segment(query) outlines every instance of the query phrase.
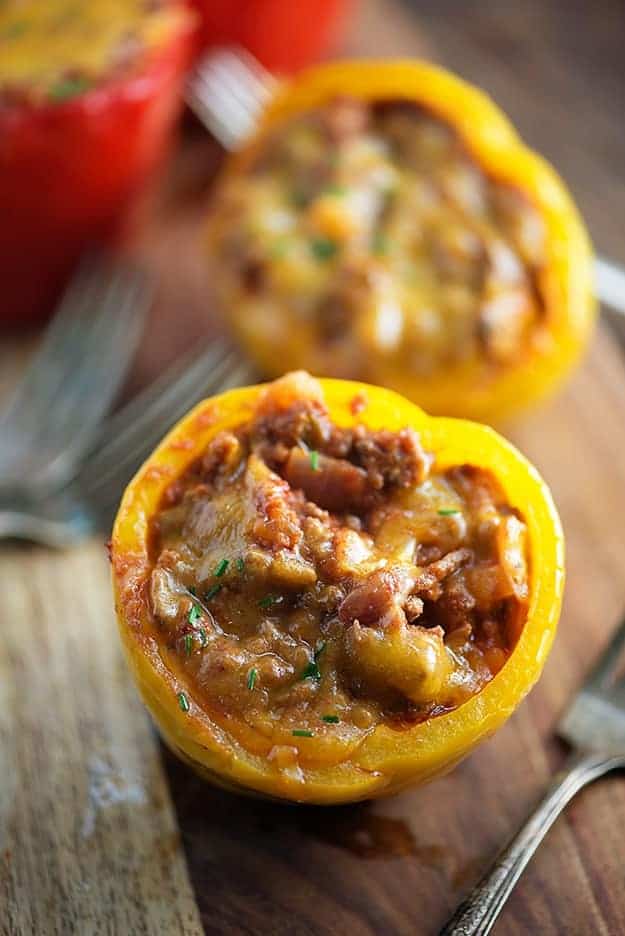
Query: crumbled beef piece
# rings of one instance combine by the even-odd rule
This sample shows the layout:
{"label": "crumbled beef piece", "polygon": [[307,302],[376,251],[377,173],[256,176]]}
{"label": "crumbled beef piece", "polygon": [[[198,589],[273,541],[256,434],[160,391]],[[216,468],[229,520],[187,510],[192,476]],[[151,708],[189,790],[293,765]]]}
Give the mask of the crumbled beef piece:
{"label": "crumbled beef piece", "polygon": [[336,144],[353,137],[359,136],[365,132],[370,118],[370,111],[368,105],[354,98],[336,98],[321,114],[322,124],[331,140]]}
{"label": "crumbled beef piece", "polygon": [[347,625],[357,620],[361,625],[384,624],[394,616],[404,603],[414,584],[414,579],[405,568],[398,567],[394,569],[386,569],[373,572],[365,581],[350,592],[339,607],[339,619]]}
{"label": "crumbled beef piece", "polygon": [[408,487],[422,483],[429,470],[431,459],[425,455],[416,432],[410,428],[394,432],[387,430],[371,431],[360,425],[353,430],[352,450],[354,459],[365,468],[370,485],[377,490],[389,485],[395,485],[399,487]]}
{"label": "crumbled beef piece", "polygon": [[272,550],[285,549],[293,550],[300,542],[302,538],[301,521],[293,505],[293,496],[288,483],[269,470],[265,464],[253,454],[248,460],[247,483],[255,504],[256,516],[253,526],[254,541]]}
{"label": "crumbled beef piece", "polygon": [[224,431],[215,436],[208,446],[201,462],[201,475],[204,481],[215,485],[221,480],[232,477],[237,467],[242,463],[243,454],[243,446],[237,436],[230,432]]}
{"label": "crumbled beef piece", "polygon": [[416,579],[414,585],[414,592],[418,595],[434,601],[438,600],[442,593],[441,582],[466,563],[470,561],[473,555],[471,549],[461,548],[448,553],[438,561],[432,563],[423,570]]}
{"label": "crumbled beef piece", "polygon": [[291,451],[284,469],[286,480],[294,488],[303,490],[307,498],[327,510],[340,512],[361,509],[366,501],[367,487],[367,476],[364,470],[343,459],[334,458],[321,454],[317,455],[316,467],[314,467],[308,454],[298,447],[293,447]]}

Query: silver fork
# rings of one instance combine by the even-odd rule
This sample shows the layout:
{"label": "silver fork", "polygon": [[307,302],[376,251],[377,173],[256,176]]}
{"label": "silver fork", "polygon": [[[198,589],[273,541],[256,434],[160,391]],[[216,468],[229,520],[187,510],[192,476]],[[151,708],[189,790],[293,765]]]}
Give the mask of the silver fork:
{"label": "silver fork", "polygon": [[0,487],[25,489],[35,496],[67,480],[99,431],[101,418],[107,412],[127,370],[137,345],[150,295],[145,276],[131,264],[99,254],[86,258],[72,280],[39,349],[32,359],[0,419]]}
{"label": "silver fork", "polygon": [[613,770],[625,768],[625,678],[618,679],[620,657],[625,647],[625,618],[599,662],[579,691],[558,725],[557,732],[573,749],[565,766],[554,778],[543,799],[521,829],[499,856],[491,869],[462,904],[442,932],[440,936],[487,936],[519,877],[552,825],[575,794],[592,781]]}
{"label": "silver fork", "polygon": [[[185,97],[187,104],[206,128],[226,150],[234,150],[243,144],[256,125],[263,109],[280,84],[247,50],[234,46],[220,49],[205,56],[194,69],[187,82]],[[607,258],[598,257],[595,266],[595,286],[597,297],[603,306],[621,316],[625,315],[625,269]]]}
{"label": "silver fork", "polygon": [[97,445],[81,465],[70,482],[51,496],[41,498],[11,490],[0,498],[0,539],[17,538],[53,547],[64,547],[75,543],[86,536],[106,528],[125,485],[147,455],[173,423],[200,399],[253,380],[254,374],[250,365],[240,361],[237,352],[223,339],[213,340],[179,359],[162,375],[107,421],[99,434]]}

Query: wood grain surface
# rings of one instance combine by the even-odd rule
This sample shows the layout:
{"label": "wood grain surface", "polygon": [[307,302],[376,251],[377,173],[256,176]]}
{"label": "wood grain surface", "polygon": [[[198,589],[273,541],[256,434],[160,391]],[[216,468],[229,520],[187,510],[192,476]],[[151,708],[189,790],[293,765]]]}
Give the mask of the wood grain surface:
{"label": "wood grain surface", "polygon": [[[450,775],[428,787],[374,804],[326,809],[281,806],[236,798],[208,787],[161,748],[138,701],[123,664],[115,632],[104,551],[99,541],[62,554],[11,547],[0,549],[0,927],[1,936],[117,934],[312,934],[433,936],[523,818],[566,753],[552,733],[558,716],[625,609],[625,367],[621,346],[604,325],[578,373],[558,398],[510,429],[510,436],[536,463],[552,487],[567,534],[568,580],[560,631],[540,684],[502,731]],[[620,239],[625,213],[622,43],[625,13],[620,0],[595,4],[490,0],[405,4],[364,0],[343,50],[350,54],[426,54],[491,90],[529,139],[557,164],[571,185],[601,249],[625,262],[625,243]],[[499,936],[625,934],[625,778],[614,775],[583,792],[557,823],[522,878],[494,931]],[[217,159],[216,148],[190,123],[168,174],[138,223],[136,250],[160,278],[158,297],[132,384],[139,385],[201,334],[216,328],[198,242],[204,201]],[[5,342],[0,350],[0,392],[18,370],[26,343]]]}

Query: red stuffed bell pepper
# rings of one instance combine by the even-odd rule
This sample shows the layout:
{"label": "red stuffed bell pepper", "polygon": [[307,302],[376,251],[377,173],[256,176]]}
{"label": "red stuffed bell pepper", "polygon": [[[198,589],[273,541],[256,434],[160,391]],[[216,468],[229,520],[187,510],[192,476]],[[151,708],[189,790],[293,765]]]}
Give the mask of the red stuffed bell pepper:
{"label": "red stuffed bell pepper", "polygon": [[81,254],[88,246],[114,238],[131,200],[162,157],[181,106],[181,87],[191,48],[193,17],[178,3],[138,0],[91,0],[87,5],[66,0],[34,0],[27,4],[9,0],[0,7],[0,269],[3,286],[0,325],[29,323],[50,313],[55,298]]}
{"label": "red stuffed bell pepper", "polygon": [[282,0],[188,0],[188,5],[199,13],[198,51],[209,47],[234,44],[244,46],[269,69],[281,73],[290,73],[310,63],[320,56],[337,36],[354,0],[299,0],[290,3]]}

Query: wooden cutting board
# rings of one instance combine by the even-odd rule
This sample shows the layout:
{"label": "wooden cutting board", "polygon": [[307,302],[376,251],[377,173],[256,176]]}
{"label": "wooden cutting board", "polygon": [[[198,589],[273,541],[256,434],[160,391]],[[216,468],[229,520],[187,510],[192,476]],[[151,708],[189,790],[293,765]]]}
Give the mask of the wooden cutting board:
{"label": "wooden cutting board", "polygon": [[[552,732],[555,721],[625,608],[625,363],[615,335],[602,327],[585,362],[560,397],[509,430],[511,437],[539,467],[552,487],[567,533],[568,583],[560,631],[541,683],[503,730],[449,776],[423,789],[373,804],[328,809],[281,806],[236,798],[206,786],[162,749],[127,675],[117,640],[103,543],[97,540],[64,554],[11,546],[0,549],[0,933],[4,936],[67,936],[157,934],[434,934],[528,811],[565,754]],[[428,53],[489,88],[533,141],[565,168],[603,250],[622,248],[616,237],[625,212],[625,190],[618,176],[625,151],[625,134],[617,117],[625,89],[616,27],[623,12],[616,1],[572,13],[569,5],[532,0],[503,6],[495,0],[427,5],[414,17],[393,4],[365,2],[347,40],[348,53],[403,54]],[[518,885],[494,932],[498,934],[625,934],[625,779],[615,775],[584,791],[561,818]],[[138,228],[137,248],[162,282],[145,347],[132,379],[139,385],[200,334],[215,328],[198,242],[202,199],[215,165],[216,149],[189,126],[172,166]],[[5,342],[0,350],[0,382],[9,385],[27,343]]]}

